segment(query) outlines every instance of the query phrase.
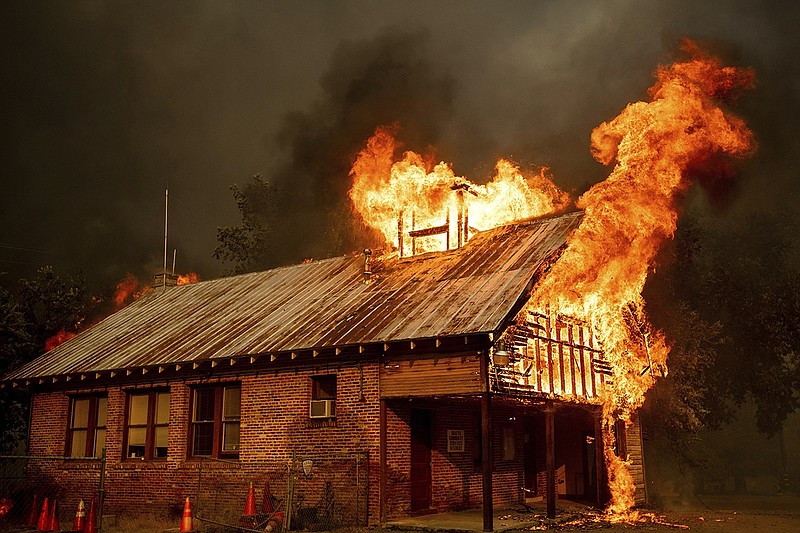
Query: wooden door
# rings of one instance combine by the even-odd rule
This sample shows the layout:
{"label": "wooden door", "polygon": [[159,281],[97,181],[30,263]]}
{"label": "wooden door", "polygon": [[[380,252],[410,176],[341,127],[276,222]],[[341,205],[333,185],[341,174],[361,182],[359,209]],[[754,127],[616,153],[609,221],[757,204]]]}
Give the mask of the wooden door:
{"label": "wooden door", "polygon": [[432,434],[432,420],[431,411],[412,409],[410,420],[411,446],[410,453],[410,483],[411,511],[422,511],[430,509],[431,505],[432,483],[431,458]]}

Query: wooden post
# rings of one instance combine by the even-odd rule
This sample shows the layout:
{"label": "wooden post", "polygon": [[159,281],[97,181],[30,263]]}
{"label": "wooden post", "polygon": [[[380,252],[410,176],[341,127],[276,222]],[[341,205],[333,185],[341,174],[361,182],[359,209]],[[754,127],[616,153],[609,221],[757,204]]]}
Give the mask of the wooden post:
{"label": "wooden post", "polygon": [[554,519],[556,515],[555,456],[554,417],[554,406],[552,401],[548,401],[545,410],[545,428],[546,450],[546,511],[548,519]]}
{"label": "wooden post", "polygon": [[387,475],[387,408],[385,399],[380,399],[379,428],[380,439],[379,448],[380,473],[379,490],[380,494],[379,507],[379,520],[380,524],[384,524],[386,515]]}
{"label": "wooden post", "polygon": [[596,472],[597,502],[599,506],[605,504],[605,474],[604,451],[604,444],[602,420],[602,410],[598,409],[595,415],[595,474]]}
{"label": "wooden post", "polygon": [[403,218],[404,212],[401,210],[398,217],[398,254],[399,258],[402,258],[404,254],[404,249],[403,242],[404,238],[403,233]]}
{"label": "wooden post", "polygon": [[488,367],[488,350],[484,350],[481,356],[481,369],[484,385],[484,392],[481,399],[481,434],[482,456],[482,491],[483,531],[489,532],[493,530],[492,462],[493,455],[492,450],[492,422],[490,385]]}

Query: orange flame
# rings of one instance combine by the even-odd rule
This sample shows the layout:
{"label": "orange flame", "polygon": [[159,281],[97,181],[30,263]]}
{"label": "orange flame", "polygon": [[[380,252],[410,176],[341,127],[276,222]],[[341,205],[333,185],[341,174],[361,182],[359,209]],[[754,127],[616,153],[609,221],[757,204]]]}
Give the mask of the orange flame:
{"label": "orange flame", "polygon": [[45,342],[45,351],[50,351],[64,342],[76,336],[76,333],[62,329],[61,330],[49,338]]}
{"label": "orange flame", "polygon": [[[569,196],[555,186],[547,176],[545,167],[534,174],[523,173],[517,165],[502,159],[497,162],[495,175],[487,185],[478,185],[456,175],[449,163],[441,162],[432,166],[419,154],[407,150],[401,160],[395,161],[394,156],[399,146],[389,128],[380,127],[367,142],[367,146],[360,152],[351,170],[353,181],[350,197],[357,211],[368,225],[380,231],[387,243],[396,248],[400,246],[398,222],[407,229],[438,227],[447,224],[450,242],[454,242],[455,227],[449,222],[460,209],[459,202],[466,202],[468,211],[468,233],[488,229],[520,219],[550,214],[566,207],[570,202]],[[419,251],[445,250],[445,237],[438,235],[416,245]]]}
{"label": "orange flame", "polygon": [[[692,58],[657,69],[657,81],[649,90],[650,101],[629,104],[616,118],[597,127],[591,134],[593,156],[602,164],[616,164],[608,178],[590,189],[576,203],[586,213],[580,226],[569,237],[567,247],[535,289],[520,318],[526,319],[526,314],[552,311],[586,322],[593,330],[614,373],[601,390],[603,409],[603,443],[612,500],[609,506],[609,520],[633,520],[635,484],[626,459],[616,456],[613,427],[616,420],[629,421],[658,375],[665,375],[669,348],[662,333],[650,327],[641,293],[660,246],[675,234],[679,202],[695,179],[695,172],[723,157],[744,157],[753,150],[752,134],[743,121],[720,108],[719,101],[753,85],[753,70],[722,66],[718,59],[705,55],[688,39],[681,47]],[[386,242],[402,250],[401,229],[449,227],[449,213],[459,209],[457,191],[469,199],[469,231],[486,229],[522,218],[545,215],[564,209],[570,203],[566,194],[557,188],[542,169],[538,175],[523,175],[519,168],[505,160],[498,161],[494,179],[482,187],[455,175],[449,163],[427,164],[421,155],[407,151],[399,162],[393,158],[399,145],[388,128],[379,128],[360,152],[351,171],[353,185],[349,196],[366,223],[381,232]],[[440,240],[423,245],[423,251],[445,249],[440,235],[433,236]]]}
{"label": "orange flame", "polygon": [[[719,155],[742,157],[752,150],[752,135],[742,120],[724,111],[715,100],[752,84],[753,71],[721,66],[719,60],[701,54],[693,43],[686,42],[683,49],[696,55],[693,59],[657,69],[657,81],[650,90],[651,101],[629,104],[616,118],[597,127],[592,133],[592,150],[596,159],[604,164],[617,163],[609,177],[586,192],[576,204],[586,212],[582,224],[570,237],[567,248],[535,290],[530,309],[550,308],[587,322],[592,326],[613,369],[613,379],[604,392],[604,427],[609,428],[615,418],[625,419],[644,402],[644,394],[652,384],[654,371],[665,373],[669,349],[662,334],[652,330],[647,320],[641,293],[659,247],[674,234],[678,215],[677,204],[692,183],[691,170]],[[614,444],[609,432],[609,438],[604,439],[612,497],[610,512],[624,514],[632,507],[634,488],[624,460],[617,459],[611,449]]]}
{"label": "orange flame", "polygon": [[113,299],[116,309],[118,310],[137,297],[138,297],[139,281],[133,274],[128,273],[116,286],[116,291]]}
{"label": "orange flame", "polygon": [[198,274],[191,272],[193,273],[181,274],[178,275],[177,284],[178,286],[182,285],[193,284],[199,282],[200,278]]}

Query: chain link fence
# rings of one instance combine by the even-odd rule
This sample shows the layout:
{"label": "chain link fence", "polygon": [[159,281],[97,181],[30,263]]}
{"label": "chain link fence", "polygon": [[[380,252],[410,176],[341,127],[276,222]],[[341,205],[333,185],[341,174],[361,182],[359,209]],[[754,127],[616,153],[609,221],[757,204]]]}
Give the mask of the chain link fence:
{"label": "chain link fence", "polygon": [[70,530],[80,501],[84,501],[87,514],[93,501],[98,522],[98,528],[102,527],[105,463],[105,458],[75,458],[56,456],[0,456],[0,527],[5,524],[48,530]]}
{"label": "chain link fence", "polygon": [[[181,481],[181,492],[190,497],[193,517],[205,529],[230,529],[244,531],[328,531],[344,526],[366,526],[368,522],[369,457],[367,451],[348,454],[317,456],[294,456],[282,461],[243,462],[203,458],[191,466],[190,476]],[[0,530],[13,526],[44,530],[71,530],[80,500],[85,503],[86,520],[94,501],[97,531],[101,530],[105,504],[113,514],[120,505],[120,493],[130,491],[130,484],[116,472],[114,464],[107,468],[105,458],[83,458],[27,456],[0,456]],[[116,497],[104,503],[106,491]]]}
{"label": "chain link fence", "polygon": [[369,454],[362,452],[337,456],[295,456],[285,461],[239,463],[203,458],[198,469],[197,490],[193,510],[195,519],[211,524],[244,530],[263,531],[283,530],[328,531],[344,526],[367,525],[368,513]]}

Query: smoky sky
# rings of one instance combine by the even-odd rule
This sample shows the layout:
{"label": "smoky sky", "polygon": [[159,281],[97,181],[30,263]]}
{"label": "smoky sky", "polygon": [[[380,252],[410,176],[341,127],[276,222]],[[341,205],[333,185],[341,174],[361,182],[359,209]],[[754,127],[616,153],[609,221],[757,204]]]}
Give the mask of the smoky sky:
{"label": "smoky sky", "polygon": [[348,163],[376,126],[397,121],[405,148],[426,152],[434,148],[437,158],[452,163],[456,173],[480,182],[490,178],[497,157],[507,157],[525,167],[549,166],[557,185],[578,195],[609,173],[589,153],[589,135],[595,126],[616,116],[627,103],[644,99],[656,65],[667,63],[682,37],[696,38],[729,63],[755,68],[757,86],[731,107],[755,132],[760,147],[755,156],[737,167],[736,186],[714,201],[701,199],[695,203],[727,217],[754,211],[795,209],[800,153],[796,122],[800,93],[798,9],[794,2],[723,1],[632,1],[454,2],[268,2],[226,1],[127,2],[111,1],[5,2],[0,8],[3,80],[0,86],[0,170],[4,189],[0,202],[0,284],[7,285],[49,263],[63,273],[83,272],[94,287],[113,284],[128,272],[147,277],[162,266],[165,190],[170,188],[169,249],[177,249],[177,271],[197,271],[205,280],[220,275],[224,266],[213,258],[217,227],[236,224],[240,219],[229,186],[243,185],[256,173],[293,193],[276,213],[296,235],[275,252],[288,262],[300,253],[325,254],[332,225],[325,201],[339,202],[347,186]]}

